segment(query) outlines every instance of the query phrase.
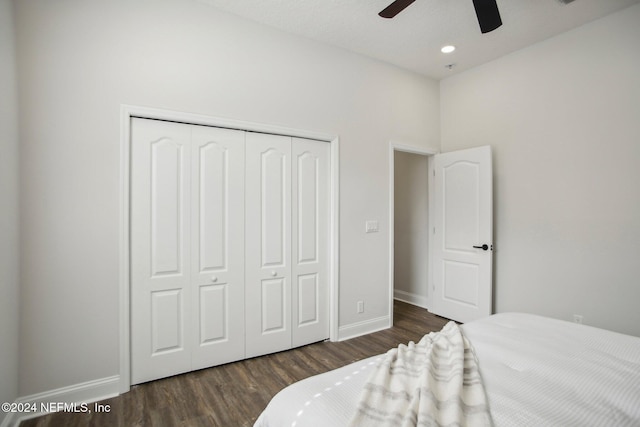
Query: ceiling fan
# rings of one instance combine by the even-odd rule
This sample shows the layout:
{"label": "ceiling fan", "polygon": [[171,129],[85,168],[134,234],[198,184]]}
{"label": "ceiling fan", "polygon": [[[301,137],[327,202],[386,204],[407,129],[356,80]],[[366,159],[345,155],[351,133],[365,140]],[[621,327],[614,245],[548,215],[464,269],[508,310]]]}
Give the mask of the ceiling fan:
{"label": "ceiling fan", "polygon": [[[487,33],[496,29],[502,25],[502,23],[496,0],[473,0],[473,2],[480,27],[482,33]],[[379,16],[386,18],[392,18],[402,11],[414,2],[416,0],[395,0],[387,7],[379,13]]]}

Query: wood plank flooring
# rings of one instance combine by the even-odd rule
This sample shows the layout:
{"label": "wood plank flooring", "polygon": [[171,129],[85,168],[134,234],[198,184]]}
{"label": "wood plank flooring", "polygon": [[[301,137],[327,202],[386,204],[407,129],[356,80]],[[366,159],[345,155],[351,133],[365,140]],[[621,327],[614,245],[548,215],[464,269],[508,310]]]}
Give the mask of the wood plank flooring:
{"label": "wood plank flooring", "polygon": [[394,326],[386,330],[340,342],[322,342],[287,351],[184,374],[135,386],[127,393],[98,403],[110,406],[110,412],[85,414],[60,412],[22,421],[20,427],[149,426],[163,426],[194,427],[202,426],[235,427],[251,426],[273,396],[287,385],[310,376],[331,370],[370,356],[383,353],[401,343],[418,340],[427,333],[441,329],[448,321],[416,306],[394,301]]}

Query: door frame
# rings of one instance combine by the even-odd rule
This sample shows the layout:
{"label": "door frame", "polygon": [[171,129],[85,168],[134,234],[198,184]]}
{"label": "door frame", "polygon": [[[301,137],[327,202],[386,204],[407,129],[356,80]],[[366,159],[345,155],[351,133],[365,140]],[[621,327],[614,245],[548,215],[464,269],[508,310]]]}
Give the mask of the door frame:
{"label": "door frame", "polygon": [[330,172],[329,267],[329,330],[331,342],[339,339],[338,330],[339,262],[339,137],[334,135],[279,126],[177,111],[122,104],[120,108],[120,159],[119,188],[120,198],[119,221],[119,317],[119,394],[128,392],[131,386],[130,321],[130,223],[131,138],[130,125],[132,117],[143,118],[217,127],[311,139],[330,143]]}
{"label": "door frame", "polygon": [[[388,280],[389,302],[389,327],[393,326],[394,279],[395,249],[395,167],[395,152],[398,151],[426,156],[428,160],[428,173],[430,177],[432,173],[432,156],[439,154],[438,150],[420,147],[395,141],[390,141],[389,144],[389,239],[389,276]],[[432,217],[433,204],[431,204],[433,179],[429,179],[428,182],[429,199],[428,216]],[[428,274],[428,284],[432,283],[431,276],[431,239],[429,239]],[[430,301],[427,298],[427,309]],[[427,289],[431,290],[430,285]]]}

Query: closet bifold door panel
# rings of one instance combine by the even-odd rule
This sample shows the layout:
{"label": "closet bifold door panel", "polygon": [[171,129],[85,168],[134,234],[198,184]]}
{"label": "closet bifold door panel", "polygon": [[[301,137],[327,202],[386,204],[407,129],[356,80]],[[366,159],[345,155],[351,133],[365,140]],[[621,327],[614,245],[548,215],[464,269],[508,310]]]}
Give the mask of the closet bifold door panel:
{"label": "closet bifold door panel", "polygon": [[133,119],[131,124],[132,134],[131,235],[131,376],[134,384],[237,360],[244,357],[244,132],[146,119]]}
{"label": "closet bifold door panel", "polygon": [[329,338],[329,249],[328,245],[329,225],[329,167],[330,157],[329,144],[300,138],[292,138],[292,145],[292,283],[292,346],[296,347],[324,340]]}
{"label": "closet bifold door panel", "polygon": [[192,332],[190,314],[192,295],[189,259],[189,253],[191,238],[189,230],[191,200],[189,168],[191,130],[189,126],[174,123],[137,119],[133,119],[131,125],[132,138],[131,209],[131,384],[139,383],[191,370],[191,354]]}
{"label": "closet bifold door panel", "polygon": [[247,358],[291,348],[291,203],[291,137],[254,133],[246,133],[245,228],[246,232],[245,285],[246,313],[246,354]]}
{"label": "closet bifold door panel", "polygon": [[248,133],[246,139],[246,260],[245,268],[247,357],[252,357],[324,340],[329,338],[328,274],[329,268],[329,145],[318,141],[274,135]]}
{"label": "closet bifold door panel", "polygon": [[244,325],[244,146],[245,132],[204,126],[192,126],[191,153],[191,239],[192,329],[193,335],[192,366],[193,370],[243,359],[245,354]]}

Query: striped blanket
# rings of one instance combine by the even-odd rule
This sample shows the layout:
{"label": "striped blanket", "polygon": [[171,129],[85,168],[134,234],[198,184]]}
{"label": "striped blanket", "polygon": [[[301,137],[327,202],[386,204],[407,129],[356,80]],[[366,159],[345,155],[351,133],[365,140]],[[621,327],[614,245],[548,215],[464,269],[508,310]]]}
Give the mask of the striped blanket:
{"label": "striped blanket", "polygon": [[380,365],[371,375],[362,392],[357,412],[351,422],[351,427],[384,426],[402,427],[417,426],[491,426],[492,422],[474,351],[470,344],[454,322],[450,322],[439,332],[433,332],[423,337],[417,344],[410,342],[408,346],[402,345],[389,351]]}

